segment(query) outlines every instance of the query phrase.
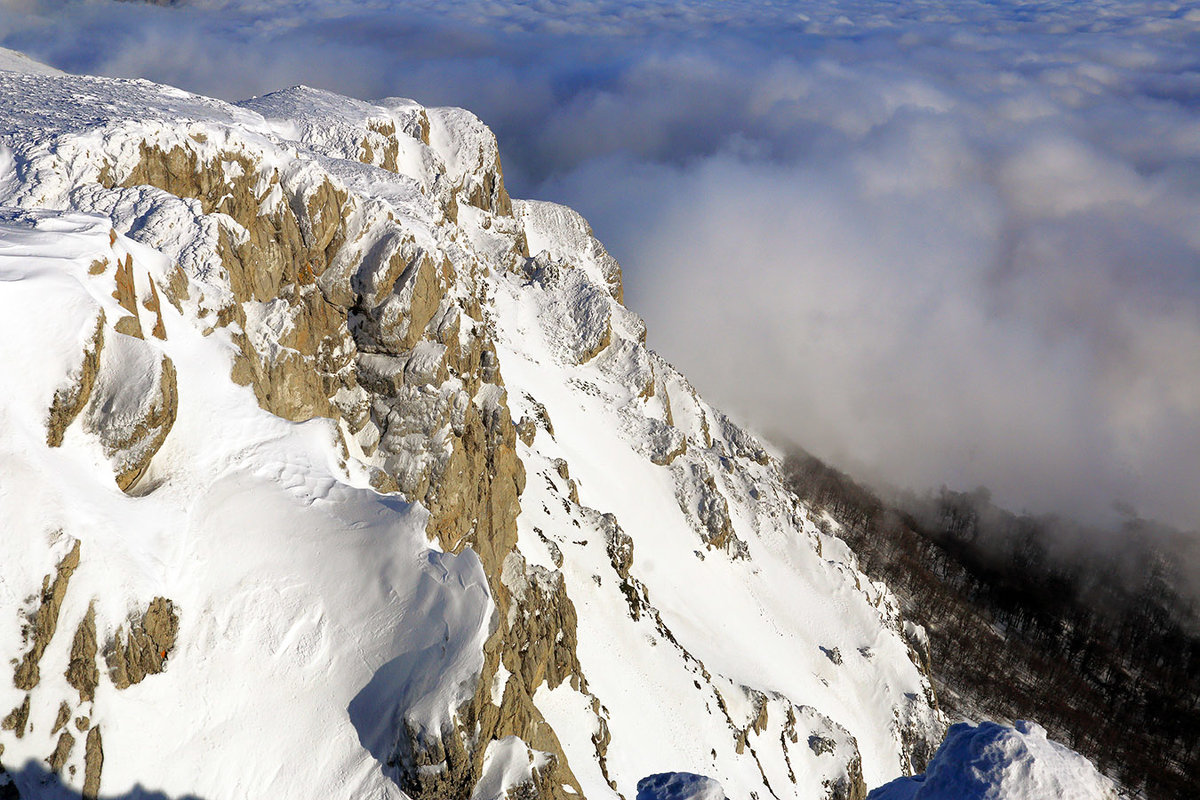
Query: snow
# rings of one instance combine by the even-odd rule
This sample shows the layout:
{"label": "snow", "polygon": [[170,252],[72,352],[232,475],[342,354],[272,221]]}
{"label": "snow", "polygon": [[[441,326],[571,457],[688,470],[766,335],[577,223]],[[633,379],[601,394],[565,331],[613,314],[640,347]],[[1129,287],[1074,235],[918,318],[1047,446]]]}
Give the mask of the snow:
{"label": "snow", "polygon": [[506,800],[508,790],[530,783],[533,778],[533,769],[545,766],[547,755],[528,746],[518,736],[509,736],[502,739],[490,742],[486,748],[482,776],[473,790],[470,800]]}
{"label": "snow", "polygon": [[1048,797],[1063,800],[1116,800],[1118,793],[1113,783],[1099,773],[1087,759],[1064,746],[1048,739],[1045,730],[1034,722],[1018,721],[1013,728],[990,722],[957,724],[952,727],[924,775],[898,779],[871,792],[867,800],[990,800],[997,797],[1006,800],[1043,800]]}
{"label": "snow", "polygon": [[575,259],[573,266],[584,273],[591,283],[598,286],[607,286],[620,279],[620,267],[593,235],[591,228],[579,213],[565,206],[543,201],[520,201],[514,204],[514,213],[522,220],[530,252],[534,254],[545,252],[552,258],[564,258],[569,256]]}
{"label": "snow", "polygon": [[43,75],[64,75],[62,71],[37,61],[19,52],[5,48],[0,48],[0,70]]}
{"label": "snow", "polygon": [[[180,612],[180,636],[167,671],[121,692],[103,679],[94,702],[82,709],[104,731],[104,793],[118,795],[139,784],[166,792],[214,798],[248,796],[400,796],[381,771],[374,731],[388,727],[397,712],[424,728],[439,730],[455,707],[472,694],[494,610],[475,554],[450,555],[431,550],[424,535],[425,511],[358,485],[338,463],[333,427],[326,421],[290,424],[259,410],[251,391],[212,377],[229,374],[229,355],[219,336],[203,337],[193,321],[163,303],[168,341],[134,340],[106,329],[106,341],[123,339],[167,354],[177,365],[180,403],[177,420],[147,479],[154,490],[140,498],[120,493],[95,438],[72,425],[61,448],[46,448],[45,419],[54,391],[71,380],[100,308],[114,310],[112,274],[89,275],[91,262],[132,251],[136,275],[148,271],[136,243],[120,236],[110,245],[110,220],[76,214],[6,212],[0,226],[0,384],[23,388],[0,396],[0,508],[13,535],[0,539],[0,598],[9,612],[0,616],[0,651],[22,653],[18,613],[77,538],[82,560],[69,586],[56,635],[43,658],[42,682],[32,696],[32,734],[6,742],[5,762],[14,766],[42,759],[58,702],[75,694],[51,665],[65,664],[73,630],[93,600],[100,630],[112,629],[158,594],[171,597]],[[129,386],[145,379],[137,359],[117,358],[100,367],[104,382]],[[23,695],[8,682],[0,686],[0,707],[19,706]],[[70,763],[82,780],[82,747],[76,747]]]}
{"label": "snow", "polygon": [[[619,303],[619,269],[577,213],[552,204],[516,201],[511,218],[467,202],[499,186],[496,140],[476,117],[459,109],[425,109],[399,98],[368,104],[302,86],[232,105],[144,82],[0,71],[0,385],[21,390],[0,392],[0,512],[12,534],[0,539],[0,653],[23,653],[21,620],[34,606],[43,580],[77,540],[82,554],[32,698],[32,733],[4,739],[6,765],[44,760],[58,703],[73,696],[61,672],[74,630],[94,600],[98,630],[110,632],[162,596],[172,599],[180,615],[179,641],[165,671],[121,692],[104,678],[93,703],[79,705],[104,732],[103,795],[119,795],[135,787],[203,798],[403,796],[386,773],[403,726],[427,739],[440,736],[480,680],[484,642],[499,621],[478,556],[442,552],[426,538],[426,509],[369,488],[372,469],[415,484],[427,460],[448,457],[449,422],[471,403],[490,414],[506,402],[514,420],[544,418],[530,444],[516,444],[527,475],[518,522],[519,552],[505,560],[501,580],[517,599],[535,584],[548,596],[561,584],[575,607],[582,680],[537,688],[534,698],[588,798],[640,797],[647,775],[666,797],[810,797],[847,782],[859,760],[866,785],[879,785],[907,771],[906,742],[939,740],[943,725],[891,594],[858,571],[852,553],[786,490],[780,467],[754,437],[701,398],[682,375],[646,347],[643,321]],[[381,431],[369,422],[356,436],[326,418],[294,424],[262,411],[252,390],[230,381],[236,326],[216,323],[234,296],[215,248],[222,232],[246,235],[231,218],[149,186],[121,187],[146,145],[185,149],[253,187],[262,210],[305,200],[324,183],[346,194],[347,245],[318,279],[318,289],[393,311],[415,282],[381,280],[390,263],[447,265],[442,330],[477,324],[457,310],[479,300],[504,380],[471,396],[443,372],[447,344],[424,341],[402,356],[362,352],[356,368],[382,389],[375,403],[406,403],[410,428]],[[102,311],[106,329],[96,396],[112,398],[106,425],[137,417],[165,355],[177,370],[178,410],[174,426],[130,496],[120,491],[94,425],[71,424],[60,448],[46,444],[46,420],[55,392],[74,386]],[[161,302],[166,340],[116,334],[115,263],[130,256],[138,305],[183,274],[189,291],[179,307]],[[514,736],[488,743],[473,800],[499,800],[530,779],[548,757]],[[242,303],[247,337],[266,359],[283,357],[293,322],[282,299]],[[395,127],[396,172],[382,168],[388,123]],[[25,695],[0,680],[0,711],[18,706]],[[75,747],[66,783],[77,790],[82,779],[82,747]],[[491,684],[495,700],[512,676],[503,667]],[[608,735],[603,769],[596,745]]]}
{"label": "snow", "polygon": [[[829,543],[827,561],[816,549],[826,538],[782,486],[781,476],[750,437],[698,398],[685,380],[638,342],[643,327],[604,290],[601,273],[576,267],[596,251],[575,226],[565,226],[571,235],[552,240],[553,224],[541,223],[531,232],[528,219],[571,218],[546,204],[517,203],[531,241],[555,256],[556,274],[550,280],[507,275],[495,287],[500,361],[515,418],[536,413],[528,397],[546,407],[556,435],[539,434],[532,449],[519,451],[530,475],[522,502],[521,547],[533,563],[552,564],[543,535],[561,550],[568,591],[579,615],[579,654],[593,694],[601,700],[612,739],[606,756],[609,775],[625,795],[635,793],[638,780],[666,768],[711,776],[727,787],[800,796],[845,773],[839,771],[857,741],[867,784],[884,782],[902,771],[898,725],[910,723],[918,735],[937,736],[937,716],[923,701],[929,686],[911,663],[893,603],[854,569],[848,553]],[[646,616],[634,621],[626,609],[605,546],[602,513],[610,513],[634,543],[634,571],[678,645],[673,644]],[[559,733],[572,764],[591,751],[590,730],[577,702],[561,687],[537,694],[538,705]],[[749,559],[705,546],[691,499],[703,490],[697,474],[712,479],[711,495],[725,501],[735,535],[745,542]],[[605,303],[614,339],[601,355],[581,365],[568,334],[603,316],[578,314],[579,302]],[[768,727],[748,740],[758,753],[739,752],[729,727],[746,728],[765,702]],[[671,430],[671,447],[687,437],[687,451],[670,465],[654,463],[656,431]],[[552,466],[561,457],[568,465],[583,507],[570,504]],[[839,667],[824,656],[822,646],[853,655],[868,646],[883,658],[849,658]],[[810,734],[834,742],[838,756],[816,753],[808,744]],[[796,743],[780,747],[788,712],[796,718]],[[589,797],[605,794],[604,785],[579,776]],[[680,424],[689,435],[661,421],[667,406]],[[650,399],[641,396],[648,382],[659,388]],[[655,708],[646,707],[646,696],[661,698]]]}
{"label": "snow", "polygon": [[638,784],[637,800],[725,800],[725,795],[719,783],[703,776],[686,773],[664,773],[645,777]]}

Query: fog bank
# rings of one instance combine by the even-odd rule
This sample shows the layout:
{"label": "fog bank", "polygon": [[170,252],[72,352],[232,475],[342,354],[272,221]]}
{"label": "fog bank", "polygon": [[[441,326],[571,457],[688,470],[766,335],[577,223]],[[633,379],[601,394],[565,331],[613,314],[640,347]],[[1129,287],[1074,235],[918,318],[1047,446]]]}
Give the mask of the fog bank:
{"label": "fog bank", "polygon": [[132,3],[11,0],[0,5],[0,42],[72,71],[146,77],[234,100],[301,82],[366,98],[396,95],[471,108],[497,131],[512,194],[558,200],[580,209],[625,268],[628,303],[650,323],[650,343],[716,401],[852,471],[914,488],[989,486],[997,502],[1016,510],[1057,511],[1095,522],[1118,518],[1113,503],[1194,531],[1200,524],[1200,330],[1200,4],[1179,2],[838,2],[817,4],[728,2],[389,2],[202,0],[167,8]]}

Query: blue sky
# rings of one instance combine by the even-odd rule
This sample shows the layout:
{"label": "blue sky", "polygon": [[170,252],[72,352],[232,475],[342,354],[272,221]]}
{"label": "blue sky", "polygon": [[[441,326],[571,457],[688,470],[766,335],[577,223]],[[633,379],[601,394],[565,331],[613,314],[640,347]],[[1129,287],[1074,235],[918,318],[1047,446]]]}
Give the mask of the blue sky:
{"label": "blue sky", "polygon": [[582,211],[626,269],[627,300],[650,324],[650,342],[716,401],[858,472],[915,487],[988,485],[1006,505],[1107,519],[1116,500],[1187,529],[1200,527],[1195,478],[1200,472],[1200,2],[530,2],[198,1],[166,9],[136,3],[8,1],[0,4],[0,42],[70,70],[150,78],[233,100],[303,82],[369,99],[393,94],[471,108],[497,131],[512,193],[566,202]]}

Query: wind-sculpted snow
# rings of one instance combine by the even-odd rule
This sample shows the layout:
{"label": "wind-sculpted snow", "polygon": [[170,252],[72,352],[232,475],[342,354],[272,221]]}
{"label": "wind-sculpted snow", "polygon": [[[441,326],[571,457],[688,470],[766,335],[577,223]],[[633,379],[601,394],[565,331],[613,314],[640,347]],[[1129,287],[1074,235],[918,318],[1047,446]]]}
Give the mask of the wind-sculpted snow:
{"label": "wind-sculpted snow", "polygon": [[1097,771],[1086,758],[1047,738],[1045,730],[1033,723],[1019,720],[1013,728],[988,722],[978,724],[962,723],[953,725],[924,775],[898,779],[870,793],[868,800],[983,800],[994,798],[1009,800],[1042,800],[1047,797],[1065,800],[1116,800],[1118,794],[1115,786]]}
{"label": "wind-sculpted snow", "polygon": [[[110,219],[76,214],[9,212],[0,225],[0,336],[3,340],[0,456],[0,501],[6,522],[0,649],[11,656],[24,651],[20,614],[67,551],[78,545],[81,557],[59,613],[59,629],[42,656],[41,682],[31,691],[30,728],[21,738],[5,734],[4,761],[15,766],[45,757],[60,701],[71,705],[70,718],[104,733],[104,795],[121,793],[138,784],[174,794],[194,793],[203,797],[400,795],[364,750],[345,710],[356,694],[390,664],[407,659],[416,675],[437,676],[391,696],[433,728],[461,702],[463,688],[477,672],[492,613],[484,575],[474,554],[455,556],[430,550],[424,535],[425,512],[397,498],[380,496],[339,464],[335,428],[324,419],[294,425],[268,414],[228,379],[229,361],[222,347],[196,329],[194,321],[168,305],[162,309],[168,338],[145,342],[178,365],[179,415],[134,498],[118,490],[102,443],[80,423],[69,427],[59,448],[46,446],[45,416],[54,392],[78,378],[78,363],[98,318],[115,319],[111,274],[93,274],[92,264],[129,253],[141,286],[164,277],[167,259],[112,231]],[[179,639],[164,672],[121,692],[103,677],[92,701],[76,702],[63,674],[74,628],[92,606],[101,642],[156,595],[170,596],[181,614]],[[137,362],[101,363],[101,372],[112,383],[141,381]],[[81,745],[62,766],[77,787],[85,771]],[[24,693],[0,681],[0,707],[18,707]],[[132,337],[111,328],[104,327],[105,348]]]}
{"label": "wind-sculpted snow", "polygon": [[726,800],[719,783],[703,776],[685,773],[665,773],[645,777],[638,785],[637,800]]}
{"label": "wind-sculpted snow", "polygon": [[[492,135],[469,113],[390,99],[375,106],[299,87],[232,106],[145,82],[0,72],[0,327],[4,396],[0,404],[5,563],[16,565],[0,585],[0,653],[40,663],[40,679],[0,686],[6,765],[47,758],[66,784],[108,796],[143,786],[174,795],[324,797],[634,797],[643,778],[669,771],[710,777],[733,796],[863,798],[868,787],[922,769],[944,725],[892,595],[858,571],[850,550],[787,490],[770,450],[711,405],[647,345],[645,324],[621,304],[620,269],[577,214],[556,205],[509,200]],[[130,641],[137,680],[111,677],[120,643]],[[97,676],[93,699],[66,678],[67,666]]]}
{"label": "wind-sculpted snow", "polygon": [[[756,441],[699,398],[683,377],[642,345],[645,325],[603,290],[603,275],[573,264],[592,264],[593,242],[573,236],[544,238],[562,212],[550,204],[516,204],[530,241],[544,248],[533,274],[509,277],[496,288],[499,351],[515,416],[533,419],[544,409],[554,428],[540,427],[521,454],[531,475],[523,502],[520,546],[533,562],[561,569],[580,618],[580,659],[609,737],[603,768],[579,775],[590,794],[611,779],[623,790],[664,765],[661,742],[672,742],[669,765],[760,794],[814,791],[848,797],[859,787],[919,764],[939,731],[927,681],[913,665],[892,597],[857,573],[845,545],[825,535],[781,485],[778,465]],[[561,689],[544,696],[548,718],[559,729],[569,758],[596,749],[584,701]],[[580,363],[563,335],[588,321],[610,331],[609,342],[593,359]],[[612,543],[623,534],[632,544],[632,565],[621,573]],[[580,315],[575,304],[604,295],[609,314]],[[673,432],[671,450],[654,445],[661,430]],[[648,711],[646,696],[671,697],[670,703]],[[836,664],[825,655],[836,650],[850,656]],[[595,294],[580,293],[578,283],[590,284]]]}
{"label": "wind-sculpted snow", "polygon": [[[449,0],[188,0],[166,11],[151,4],[25,0],[0,6],[0,44],[30,48],[67,70],[145,76],[232,100],[300,81],[366,99],[397,93],[471,108],[498,131],[514,188],[583,210],[628,270],[627,292],[655,329],[657,346],[707,392],[826,457],[916,491],[944,483],[960,491],[986,484],[1002,504],[1120,526],[1113,500],[1188,531],[1200,525],[1200,501],[1190,477],[1200,470],[1200,389],[1193,355],[1200,347],[1194,226],[1200,202],[1195,180],[1197,103],[1195,55],[1200,13],[1194,0],[926,0],[832,0],[818,4],[687,0],[512,2]],[[689,303],[675,302],[681,286],[691,287]]]}

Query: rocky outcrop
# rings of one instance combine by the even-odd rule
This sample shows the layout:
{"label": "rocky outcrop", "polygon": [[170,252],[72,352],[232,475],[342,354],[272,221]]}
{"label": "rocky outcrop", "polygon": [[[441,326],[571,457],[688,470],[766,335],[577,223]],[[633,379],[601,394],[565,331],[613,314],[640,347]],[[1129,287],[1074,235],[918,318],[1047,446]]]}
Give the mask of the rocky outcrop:
{"label": "rocky outcrop", "polygon": [[511,216],[513,212],[512,202],[504,186],[502,169],[495,137],[479,119],[469,112],[456,108],[436,108],[428,110],[431,125],[430,142],[436,139],[437,149],[444,154],[447,178],[451,187],[451,196],[482,210],[501,217]]}
{"label": "rocky outcrop", "polygon": [[128,336],[116,334],[106,352],[119,353],[117,357],[138,363],[141,369],[131,375],[125,370],[102,370],[85,419],[85,429],[98,435],[113,466],[117,484],[124,491],[129,491],[138,480],[162,445],[175,422],[178,400],[175,368],[170,359]]}
{"label": "rocky outcrop", "polygon": [[78,627],[72,643],[69,662],[65,675],[69,684],[78,691],[80,703],[93,701],[100,675],[96,665],[97,641],[94,604],[89,604],[88,611]]}
{"label": "rocky outcrop", "polygon": [[[104,756],[100,728],[91,724],[90,717],[101,677],[97,664],[98,639],[95,602],[91,602],[76,626],[64,674],[67,684],[78,692],[78,704],[62,700],[48,733],[54,742],[53,750],[44,760],[51,772],[68,772],[74,779],[77,761],[73,757],[78,734],[86,734],[83,759],[83,797],[98,800]],[[54,691],[42,687],[40,670],[43,655],[57,629],[71,578],[81,564],[81,543],[75,540],[71,549],[58,563],[55,573],[44,578],[39,605],[29,617],[25,630],[26,640],[32,644],[14,671],[14,684],[26,692],[23,701],[0,721],[0,728],[22,739],[32,728],[30,723],[32,691]],[[130,621],[128,635],[118,628],[104,652],[113,682],[118,688],[125,688],[164,668],[164,660],[173,648],[178,629],[178,616],[171,602],[160,597],[153,600],[139,618]],[[0,798],[6,788],[0,785]],[[67,775],[63,775],[64,782],[71,782]]]}
{"label": "rocky outcrop", "polygon": [[70,720],[71,711],[70,706],[65,702],[61,702],[55,720],[51,730],[51,735],[56,734],[65,727]]}
{"label": "rocky outcrop", "polygon": [[531,284],[541,290],[547,306],[555,312],[546,314],[545,322],[555,327],[551,344],[571,362],[581,365],[590,362],[607,349],[613,341],[612,299],[607,289],[601,289],[583,272],[570,263],[544,251],[523,261],[518,270]]}
{"label": "rocky outcrop", "polygon": [[375,121],[367,122],[367,131],[361,143],[362,152],[359,159],[366,164],[376,165],[392,172],[396,172],[398,168],[397,159],[399,152],[398,142],[396,138],[396,128],[393,121]]}
{"label": "rocky outcrop", "polygon": [[94,331],[83,351],[79,369],[79,375],[67,387],[56,391],[49,413],[47,423],[47,444],[53,448],[61,445],[67,428],[85,407],[91,396],[100,364],[100,356],[104,342],[105,314],[100,310]]}
{"label": "rocky outcrop", "polygon": [[[78,367],[70,376],[68,385],[56,392],[47,418],[47,444],[60,447],[68,427],[82,414],[85,431],[97,436],[113,466],[116,482],[126,492],[137,482],[165,440],[175,420],[178,402],[175,369],[169,358],[144,341],[134,278],[132,256],[117,259],[113,296],[123,313],[110,328],[104,310],[98,309],[94,331],[84,347]],[[167,338],[155,282],[149,281],[150,289],[144,306],[155,314],[152,335],[159,339]],[[90,274],[105,275],[108,262],[96,261]]]}
{"label": "rocky outcrop", "polygon": [[304,189],[291,185],[277,168],[264,166],[243,152],[220,152],[216,158],[204,162],[190,143],[166,149],[143,143],[139,162],[118,180],[108,170],[99,179],[108,186],[153,186],[179,198],[196,199],[204,215],[221,215],[216,247],[234,301],[217,314],[220,324],[233,325],[239,349],[233,372],[235,382],[252,386],[264,408],[287,419],[302,420],[317,416],[339,416],[332,403],[340,388],[351,392],[356,387],[348,369],[354,352],[346,326],[346,309],[331,303],[316,285],[345,240],[346,193],[327,181]]}
{"label": "rocky outcrop", "polygon": [[601,529],[605,532],[607,553],[611,564],[618,577],[620,589],[627,601],[631,617],[635,620],[640,619],[643,599],[631,574],[634,547],[632,538],[622,531],[615,517],[606,513],[602,518]]}
{"label": "rocky outcrop", "polygon": [[102,739],[99,726],[93,726],[88,732],[85,743],[84,776],[82,795],[83,800],[98,800],[99,796],[104,759]]}
{"label": "rocky outcrop", "polygon": [[[874,613],[890,614],[834,546],[827,561],[808,557],[821,543],[784,497],[762,446],[700,400],[683,378],[645,348],[645,326],[621,305],[620,270],[578,215],[556,208],[510,202],[493,136],[467,112],[389,101],[373,106],[301,88],[230,107],[171,95],[141,84],[121,84],[126,107],[166,102],[163,120],[116,121],[68,154],[77,183],[60,202],[108,215],[126,235],[165,254],[165,262],[131,245],[93,263],[84,287],[115,321],[95,344],[94,376],[64,389],[50,412],[57,435],[82,413],[89,458],[100,440],[123,490],[140,494],[166,486],[150,501],[107,497],[115,506],[153,508],[193,488],[167,474],[193,447],[193,398],[183,398],[188,433],[165,452],[179,397],[169,352],[182,358],[195,342],[246,391],[222,385],[211,409],[253,398],[268,412],[305,425],[287,426],[244,408],[268,440],[259,451],[285,452],[287,496],[326,509],[377,503],[425,527],[431,575],[440,560],[469,565],[470,579],[445,591],[473,596],[472,621],[447,623],[444,642],[456,641],[454,683],[419,697],[389,680],[414,674],[400,643],[410,619],[404,590],[388,591],[368,618],[380,646],[363,646],[362,660],[375,673],[367,724],[354,723],[374,783],[387,778],[413,798],[520,796],[565,799],[636,781],[626,747],[641,710],[620,696],[612,677],[667,676],[681,715],[713,741],[712,764],[746,777],[755,792],[786,796],[799,773],[816,796],[826,776],[831,796],[855,796],[857,743],[835,724],[775,693],[742,685],[707,668],[733,670],[679,610],[706,607],[705,586],[738,594],[759,573],[785,580],[797,566],[797,591],[843,590],[835,602],[858,612],[852,634],[820,642],[853,654],[853,636],[886,636]],[[85,733],[85,796],[97,796],[103,753],[96,725],[142,694],[104,691],[97,651],[115,688],[128,688],[197,648],[174,649],[182,615],[162,596],[149,603],[131,590],[124,600],[80,598],[69,607],[74,634],[65,675],[73,690],[53,737],[36,741],[36,758],[62,745],[72,713],[74,739]],[[800,680],[774,675],[792,695],[858,686],[816,653],[792,650]],[[636,654],[627,671],[620,657],[579,648],[580,630],[605,630]],[[755,626],[781,603],[752,591],[733,599]],[[603,468],[611,463],[628,472],[637,490],[623,495]],[[557,440],[545,406],[512,385],[542,392],[563,429]],[[809,628],[780,620],[781,641],[804,641]],[[653,569],[668,563],[690,573],[683,588]],[[178,572],[167,568],[133,586],[167,585]],[[282,638],[308,653],[310,637],[294,628]],[[876,771],[891,742],[875,742],[870,767]],[[721,631],[745,649],[747,634],[725,624]],[[111,609],[137,609],[115,631]],[[200,377],[180,361],[184,391]],[[300,486],[321,463],[322,487]],[[581,505],[580,496],[609,506],[610,515]],[[322,588],[314,608],[343,598]],[[405,500],[370,497],[366,484]],[[331,607],[317,612],[324,625],[339,618]],[[703,749],[687,756],[697,765],[710,763]],[[289,451],[292,438],[305,440],[303,455]],[[175,559],[192,548],[166,543]],[[598,423],[585,432],[578,409]],[[98,696],[112,708],[82,708]],[[259,630],[240,632],[257,647]]]}
{"label": "rocky outcrop", "polygon": [[167,660],[175,645],[179,622],[177,614],[171,601],[161,597],[155,597],[140,618],[129,620],[127,633],[119,627],[105,648],[104,655],[112,682],[120,690],[141,682],[146,676],[161,673],[166,667]]}
{"label": "rocky outcrop", "polygon": [[57,565],[55,574],[44,576],[39,605],[29,619],[23,631],[26,641],[30,643],[30,649],[26,652],[14,671],[14,683],[17,688],[28,691],[36,687],[40,680],[39,663],[57,628],[60,611],[70,580],[80,561],[80,543],[76,540],[71,550]]}
{"label": "rocky outcrop", "polygon": [[552,203],[526,200],[514,203],[514,212],[521,220],[525,229],[530,251],[536,255],[548,247],[568,249],[577,255],[574,267],[587,273],[597,283],[602,284],[619,304],[624,302],[621,269],[619,264],[595,237],[592,228],[579,213],[570,208]]}
{"label": "rocky outcrop", "polygon": [[[487,743],[514,734],[550,759],[538,772],[543,797],[562,797],[564,784],[580,791],[555,736],[530,699],[540,684],[582,683],[575,647],[575,613],[561,581],[526,568],[516,549],[516,522],[526,473],[516,453],[517,437],[481,304],[483,273],[470,260],[453,267],[447,254],[422,244],[391,217],[362,215],[360,199],[326,180],[315,182],[265,165],[251,154],[229,150],[201,158],[201,141],[166,147],[143,144],[137,166],[120,176],[107,172],[100,177],[109,187],[151,185],[179,198],[198,200],[201,213],[218,219],[217,252],[228,278],[230,299],[215,321],[229,328],[237,350],[231,374],[235,382],[252,386],[262,408],[293,421],[322,416],[343,420],[372,464],[372,482],[382,491],[398,490],[429,508],[428,535],[449,553],[470,547],[480,555],[502,622],[485,647],[485,662],[476,696],[459,710],[454,731],[402,735],[392,760],[400,787],[416,798],[468,795],[481,774]],[[445,109],[431,123],[422,110],[411,126],[424,146],[435,138],[446,155],[447,215],[460,200],[498,218],[512,215],[492,137],[482,126]],[[111,641],[104,652],[114,684],[121,689],[160,669],[170,645],[148,617]],[[361,138],[360,161],[391,170],[397,169],[397,127],[372,122]],[[492,697],[490,687],[502,664],[511,674],[501,697]],[[505,564],[517,566],[504,582]],[[520,242],[511,259],[522,259]]]}
{"label": "rocky outcrop", "polygon": [[729,512],[728,502],[719,489],[712,473],[703,461],[697,461],[679,469],[684,476],[677,481],[677,498],[681,507],[707,547],[727,551],[732,557],[747,558],[747,545],[735,532]]}
{"label": "rocky outcrop", "polygon": [[861,757],[856,756],[848,762],[847,776],[831,781],[826,781],[825,786],[828,800],[865,800],[868,794],[868,790],[862,776]]}
{"label": "rocky outcrop", "polygon": [[[468,402],[457,427],[452,424],[451,454],[443,463],[434,463],[417,485],[431,513],[428,530],[446,550],[457,552],[470,545],[479,555],[489,580],[501,623],[485,645],[483,670],[475,697],[459,709],[456,730],[446,730],[436,739],[422,738],[411,731],[396,753],[398,783],[415,799],[468,795],[482,774],[487,743],[515,735],[548,758],[536,775],[541,797],[566,797],[564,785],[581,793],[556,736],[531,699],[539,684],[554,686],[570,678],[576,686],[583,679],[575,652],[575,616],[561,580],[528,567],[516,549],[520,493],[525,486],[525,469],[516,454],[516,430],[497,383],[484,383],[488,360],[479,353],[459,360],[473,368],[466,378],[491,397],[482,409]],[[499,698],[492,696],[491,688],[502,664],[510,675]],[[490,377],[498,383],[499,375],[492,366]],[[388,422],[389,429],[400,419],[394,414]],[[382,450],[388,447],[386,432]]]}
{"label": "rocky outcrop", "polygon": [[61,773],[70,755],[72,749],[75,743],[75,738],[69,731],[63,731],[59,737],[54,751],[45,761],[53,773]]}
{"label": "rocky outcrop", "polygon": [[124,259],[119,260],[115,275],[116,290],[112,294],[127,315],[119,317],[113,328],[118,332],[139,339],[143,338],[132,266],[132,256],[127,254]]}
{"label": "rocky outcrop", "polygon": [[21,704],[6,715],[0,725],[0,729],[14,732],[14,735],[18,738],[22,738],[25,734],[30,712],[30,695],[26,694]]}

